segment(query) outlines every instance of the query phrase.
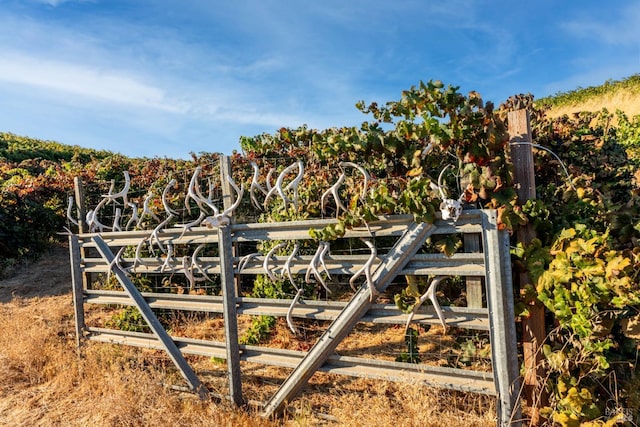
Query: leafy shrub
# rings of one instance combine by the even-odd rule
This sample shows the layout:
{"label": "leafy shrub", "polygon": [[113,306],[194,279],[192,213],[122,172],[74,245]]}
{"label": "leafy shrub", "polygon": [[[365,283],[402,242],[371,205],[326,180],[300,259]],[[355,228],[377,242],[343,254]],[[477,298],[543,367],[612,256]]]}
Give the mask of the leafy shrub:
{"label": "leafy shrub", "polygon": [[[455,87],[430,80],[403,92],[399,100],[383,104],[359,102],[356,107],[370,118],[359,126],[318,130],[304,126],[240,139],[244,156],[234,155],[234,179],[248,188],[251,179],[249,161],[254,160],[279,173],[286,165],[303,158],[305,165],[305,185],[300,187],[299,208],[274,200],[264,212],[256,212],[247,201],[241,204],[236,217],[273,221],[304,219],[322,215],[319,195],[338,179],[338,162],[352,161],[364,167],[376,182],[362,194],[362,185],[349,175],[339,196],[350,206],[348,212],[338,214],[338,224],[310,232],[318,240],[332,241],[344,235],[346,230],[383,214],[408,213],[423,221],[433,221],[441,197],[433,187],[442,168],[450,164],[455,172],[442,176],[451,198],[461,197],[468,207],[499,209],[501,227],[512,230],[527,222],[533,225],[538,237],[529,245],[515,248],[515,267],[529,269],[533,285],[523,289],[521,305],[534,298],[544,303],[552,320],[548,325],[549,336],[544,346],[551,398],[547,413],[556,424],[569,425],[596,420],[606,414],[608,398],[615,396],[626,407],[640,412],[638,364],[634,361],[639,335],[628,325],[640,322],[638,292],[640,221],[640,117],[629,118],[618,112],[615,119],[607,111],[550,119],[525,96],[511,98],[499,110],[474,92],[464,95]],[[108,180],[121,180],[124,169],[130,171],[132,193],[139,195],[151,189],[158,195],[173,174],[200,165],[207,174],[218,176],[217,154],[200,153],[189,162],[169,159],[131,159],[112,153],[94,151],[0,133],[0,256],[7,259],[38,253],[64,224],[64,206],[75,175],[84,180],[89,206],[97,204]],[[559,162],[545,151],[535,152],[535,169],[538,199],[520,205],[513,189],[506,122],[506,110],[525,107],[530,109],[534,142],[554,152],[567,168],[568,178]],[[285,283],[258,276],[253,285],[254,296],[279,298],[292,292]],[[260,342],[274,325],[274,317],[258,317],[243,339],[247,343]],[[137,324],[139,313],[126,309],[113,320],[128,328]],[[417,330],[407,338],[406,361],[418,359]],[[459,248],[455,238],[437,244],[448,255]],[[410,305],[413,293],[403,303]],[[635,84],[638,75],[628,81]]]}
{"label": "leafy shrub", "polygon": [[132,307],[125,307],[107,321],[106,326],[110,328],[133,332],[150,332],[150,329],[139,310],[135,307],[131,306]]}
{"label": "leafy shrub", "polygon": [[637,389],[638,366],[636,362],[637,336],[627,332],[624,326],[640,312],[640,288],[639,284],[640,250],[638,243],[640,236],[640,196],[637,179],[637,164],[629,159],[640,124],[637,120],[620,120],[621,128],[611,127],[611,115],[605,110],[598,113],[582,113],[570,118],[547,119],[542,111],[532,108],[534,141],[554,151],[567,167],[571,177],[565,176],[559,163],[544,152],[536,152],[536,177],[538,200],[528,202],[522,209],[537,232],[537,238],[527,247],[520,246],[513,252],[527,267],[535,287],[524,290],[524,298],[538,298],[553,317],[553,324],[547,324],[549,333],[543,349],[548,378],[547,387],[551,394],[549,405],[544,411],[551,421],[567,427],[607,419],[614,423],[609,406],[612,400],[635,413],[639,412]]}

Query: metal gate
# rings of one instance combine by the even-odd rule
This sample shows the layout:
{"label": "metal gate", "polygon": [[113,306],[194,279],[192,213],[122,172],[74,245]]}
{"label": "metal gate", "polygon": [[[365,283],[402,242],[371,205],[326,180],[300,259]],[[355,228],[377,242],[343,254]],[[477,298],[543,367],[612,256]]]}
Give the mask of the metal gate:
{"label": "metal gate", "polygon": [[[269,416],[283,410],[285,405],[299,394],[316,371],[396,381],[420,382],[435,387],[496,396],[498,404],[498,424],[503,426],[519,424],[519,374],[508,233],[499,230],[496,210],[473,210],[464,212],[456,222],[438,219],[432,224],[414,222],[413,217],[400,215],[382,217],[365,228],[348,230],[343,238],[366,237],[392,237],[396,242],[387,253],[378,256],[371,277],[378,291],[383,292],[398,275],[482,277],[487,301],[487,308],[443,307],[448,326],[489,331],[493,372],[487,372],[335,355],[335,349],[358,322],[391,323],[404,324],[408,317],[392,304],[376,304],[370,287],[362,285],[347,302],[304,301],[291,308],[291,301],[239,297],[236,293],[236,276],[261,274],[264,256],[258,256],[245,268],[239,269],[239,256],[233,254],[234,243],[274,240],[309,240],[309,229],[336,223],[334,219],[286,222],[222,225],[216,229],[198,227],[191,230],[165,229],[157,236],[161,243],[187,247],[204,244],[218,246],[218,256],[199,258],[201,267],[208,274],[221,276],[222,296],[155,293],[141,293],[125,273],[137,260],[115,255],[121,248],[139,245],[149,235],[148,231],[85,233],[70,236],[70,251],[78,343],[83,336],[91,340],[165,350],[193,391],[206,399],[207,391],[184,358],[183,353],[226,359],[231,401],[242,404],[241,361],[294,368],[264,407],[264,415]],[[298,318],[333,320],[309,352],[286,350],[238,344],[237,318],[240,314],[283,316],[290,315]],[[154,313],[154,309],[190,310],[224,314],[225,343],[169,336]],[[135,305],[140,311],[153,333],[138,333],[85,326],[85,304],[110,304]],[[433,253],[420,253],[426,240],[433,235],[480,236],[482,253],[458,253],[450,257]],[[327,268],[333,274],[352,274],[366,263],[368,257],[360,255],[327,257]],[[87,274],[107,272],[116,276],[125,291],[92,290],[87,283]],[[160,258],[148,257],[137,268],[137,272],[149,275],[163,275],[165,263]],[[439,323],[433,307],[423,307],[415,315],[413,322],[426,324]],[[310,265],[310,256],[299,256],[289,264],[293,274],[305,274]],[[169,267],[178,273],[184,268],[176,259]],[[286,260],[276,257],[272,261],[281,268]]]}

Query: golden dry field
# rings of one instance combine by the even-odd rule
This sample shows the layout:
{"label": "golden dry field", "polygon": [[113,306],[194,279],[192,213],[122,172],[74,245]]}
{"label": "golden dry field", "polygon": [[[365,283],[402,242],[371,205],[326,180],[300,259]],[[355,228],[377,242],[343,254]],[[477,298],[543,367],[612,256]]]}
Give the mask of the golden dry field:
{"label": "golden dry field", "polygon": [[[161,352],[97,343],[87,343],[79,354],[76,349],[68,249],[60,244],[38,261],[8,271],[0,282],[0,425],[17,426],[279,426],[343,425],[348,426],[494,426],[495,408],[493,399],[477,395],[446,392],[422,386],[358,379],[326,374],[316,374],[303,394],[291,404],[290,409],[282,418],[267,420],[259,416],[260,410],[254,404],[237,410],[217,398],[202,402],[193,394],[179,391],[169,385],[185,386],[168,359]],[[289,370],[243,364],[243,391],[248,400],[267,400],[287,374]],[[188,357],[189,362],[213,394],[225,392],[224,366],[206,358]],[[396,337],[402,334],[369,331],[365,338],[351,339],[362,347],[397,347]],[[269,345],[300,348],[312,344],[313,330],[309,332],[309,343],[291,336],[283,322],[278,325]],[[216,320],[183,319],[183,334],[210,336]],[[341,349],[348,352],[350,343],[348,338]]]}
{"label": "golden dry field", "polygon": [[618,109],[622,111],[630,117],[640,114],[640,94],[627,92],[616,92],[618,93],[607,94],[579,104],[560,106],[552,108],[547,114],[550,117],[558,117],[564,115],[569,115],[582,111],[598,111],[604,108],[613,113]]}
{"label": "golden dry field", "polygon": [[551,108],[546,115],[553,118],[565,115],[569,116],[582,111],[598,112],[604,108],[613,114],[618,110],[624,112],[629,118],[640,114],[640,76],[634,75],[619,81],[609,81],[600,86],[595,87],[581,88],[571,91],[557,94],[551,97],[538,100],[542,104],[550,104]]}

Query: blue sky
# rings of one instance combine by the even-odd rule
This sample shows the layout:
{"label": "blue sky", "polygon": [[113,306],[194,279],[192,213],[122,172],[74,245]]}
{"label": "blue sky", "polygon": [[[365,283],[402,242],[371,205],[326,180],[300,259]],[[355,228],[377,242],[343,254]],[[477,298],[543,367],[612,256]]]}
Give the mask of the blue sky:
{"label": "blue sky", "polygon": [[230,152],[240,149],[238,138],[305,124],[313,128],[358,125],[367,118],[354,107],[358,100],[383,102],[399,99],[402,90],[431,79],[461,87],[463,93],[473,90],[497,104],[516,93],[532,93],[538,98],[561,91],[601,84],[608,79],[620,79],[640,72],[640,1],[462,0],[350,0],[297,1],[255,0],[212,1],[208,0],[0,0],[0,131],[87,147],[110,150],[132,156],[188,158],[190,152]]}

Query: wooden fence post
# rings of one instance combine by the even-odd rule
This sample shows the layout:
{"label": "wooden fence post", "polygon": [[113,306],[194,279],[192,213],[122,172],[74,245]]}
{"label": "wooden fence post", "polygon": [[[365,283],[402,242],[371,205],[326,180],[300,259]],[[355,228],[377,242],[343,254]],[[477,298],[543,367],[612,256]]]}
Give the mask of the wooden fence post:
{"label": "wooden fence post", "polygon": [[[466,285],[466,292],[467,306],[470,308],[483,308],[483,294],[482,277],[468,277],[465,279]],[[464,248],[465,252],[477,253],[480,252],[481,246],[480,241],[481,239],[479,234],[464,234],[463,238]]]}
{"label": "wooden fence post", "polygon": [[[541,423],[539,412],[539,408],[546,405],[546,394],[544,388],[544,380],[545,374],[542,364],[543,356],[541,352],[541,347],[546,335],[544,313],[544,307],[537,301],[528,307],[530,315],[522,319],[523,333],[522,339],[525,371],[524,378],[524,394],[531,411],[531,425],[537,425]],[[520,205],[527,201],[536,198],[534,163],[532,148],[532,135],[528,111],[524,109],[508,112],[508,129],[510,137],[510,151],[514,169],[514,179]],[[528,244],[536,237],[531,223],[517,229],[517,240],[524,244]],[[529,274],[526,272],[519,275],[518,279],[520,289],[531,283]]]}

